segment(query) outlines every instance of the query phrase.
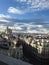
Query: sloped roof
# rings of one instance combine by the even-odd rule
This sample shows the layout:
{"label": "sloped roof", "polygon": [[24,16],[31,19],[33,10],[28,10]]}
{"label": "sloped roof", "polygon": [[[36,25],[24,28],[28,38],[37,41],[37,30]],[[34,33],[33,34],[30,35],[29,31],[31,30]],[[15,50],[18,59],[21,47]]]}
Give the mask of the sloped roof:
{"label": "sloped roof", "polygon": [[6,56],[2,54],[0,54],[0,61],[1,61],[9,65],[32,65],[26,62],[24,62],[20,60],[18,60],[14,58],[7,56]]}

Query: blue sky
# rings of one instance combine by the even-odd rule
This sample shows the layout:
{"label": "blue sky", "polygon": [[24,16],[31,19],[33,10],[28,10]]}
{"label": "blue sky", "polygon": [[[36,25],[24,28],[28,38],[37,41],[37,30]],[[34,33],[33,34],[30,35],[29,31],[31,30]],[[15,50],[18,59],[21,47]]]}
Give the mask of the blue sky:
{"label": "blue sky", "polygon": [[3,31],[7,25],[8,26],[12,29],[13,33],[14,32],[20,33],[18,32],[25,33],[49,33],[49,0],[0,0],[0,31]]}

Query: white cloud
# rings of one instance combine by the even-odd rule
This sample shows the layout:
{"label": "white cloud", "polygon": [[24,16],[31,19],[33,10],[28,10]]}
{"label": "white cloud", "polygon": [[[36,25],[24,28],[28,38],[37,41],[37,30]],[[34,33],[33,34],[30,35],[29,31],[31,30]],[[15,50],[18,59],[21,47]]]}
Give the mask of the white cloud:
{"label": "white cloud", "polygon": [[34,9],[42,9],[49,8],[48,5],[49,7],[49,0],[45,1],[47,0],[37,0],[34,2],[32,2],[31,7]]}
{"label": "white cloud", "polygon": [[0,18],[11,18],[11,16],[9,15],[0,14]]}
{"label": "white cloud", "polygon": [[0,22],[10,22],[10,21],[6,19],[10,19],[12,17],[9,15],[0,14]]}
{"label": "white cloud", "polygon": [[11,22],[5,19],[0,19],[1,22],[8,22],[6,23]]}
{"label": "white cloud", "polygon": [[19,26],[9,26],[10,29],[17,30],[19,31],[23,29]]}
{"label": "white cloud", "polygon": [[[26,12],[24,13],[28,12],[32,12],[41,10],[48,9],[49,9],[49,0],[15,0],[16,2],[20,2],[21,4],[25,4],[19,7],[22,8],[20,7],[24,7],[24,10],[22,10]],[[27,4],[26,6],[24,5]]]}
{"label": "white cloud", "polygon": [[8,10],[9,13],[18,14],[24,14],[24,12],[23,11],[13,7],[9,7]]}
{"label": "white cloud", "polygon": [[17,1],[22,2],[26,2],[28,0],[14,0]]}
{"label": "white cloud", "polygon": [[[21,33],[23,31],[25,31],[27,33],[49,33],[49,29],[48,31],[47,28],[46,28],[42,25],[34,25],[30,23],[31,24],[27,23],[28,24],[24,23],[20,25],[19,23],[17,24],[16,24],[13,26],[20,27],[20,31],[18,28],[17,31]],[[18,26],[18,24],[19,24],[19,25]]]}
{"label": "white cloud", "polygon": [[[18,33],[49,33],[49,30],[42,25],[34,25],[30,23],[31,24],[27,23],[26,25],[26,23],[19,25],[19,22],[18,24],[11,26],[9,26],[10,30],[11,28],[13,32]],[[7,26],[1,25],[0,26],[0,31],[5,31],[6,27]]]}
{"label": "white cloud", "polygon": [[27,30],[27,33],[38,33],[38,31],[36,30]]}
{"label": "white cloud", "polygon": [[4,32],[6,28],[6,25],[5,27],[2,23],[2,26],[0,23],[0,32]]}
{"label": "white cloud", "polygon": [[[2,21],[2,22],[7,22],[5,24],[7,23],[10,29],[12,29],[12,31],[16,33],[17,32],[17,33],[49,33],[49,30],[47,29],[46,26],[40,24],[40,25],[38,24],[37,25],[32,23],[31,21],[30,23],[23,23],[19,21],[14,23],[14,20],[12,19],[12,23],[11,20],[8,19],[7,21],[6,19],[3,18],[0,19],[0,21]],[[7,25],[4,25],[4,24],[0,24],[0,31],[4,31]],[[10,23],[13,24],[13,25],[10,26]],[[1,23],[1,22],[0,23]],[[8,22],[9,22],[9,23]],[[20,22],[20,23],[19,22]],[[14,23],[14,24],[13,23]]]}
{"label": "white cloud", "polygon": [[[49,33],[49,29],[48,31],[47,29],[43,27],[41,28],[31,29],[27,29],[27,33]],[[37,31],[37,29],[38,29],[38,30]]]}

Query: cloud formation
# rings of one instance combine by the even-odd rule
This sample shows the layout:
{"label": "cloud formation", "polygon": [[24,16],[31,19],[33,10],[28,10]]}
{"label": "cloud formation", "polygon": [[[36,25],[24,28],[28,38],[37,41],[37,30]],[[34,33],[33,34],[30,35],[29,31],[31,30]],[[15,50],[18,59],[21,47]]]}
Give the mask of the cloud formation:
{"label": "cloud formation", "polygon": [[[32,25],[34,24],[30,25],[32,24],[27,24],[25,23],[20,25],[19,23],[17,25],[9,26],[9,28],[12,29],[13,34],[14,33],[49,33],[49,29],[48,31],[46,28],[45,29],[43,25]],[[1,31],[5,30],[6,28],[6,26],[2,25],[4,26],[1,25],[0,27]],[[24,25],[25,24],[27,25]]]}
{"label": "cloud formation", "polygon": [[16,5],[16,7],[10,6],[8,9],[9,14],[10,13],[17,14],[24,14],[30,12],[40,11],[45,9],[49,9],[49,0],[14,0],[20,4],[20,6]]}
{"label": "cloud formation", "polygon": [[11,18],[11,16],[9,15],[0,14],[0,18]]}
{"label": "cloud formation", "polygon": [[10,19],[12,17],[9,15],[0,14],[0,23],[3,22],[10,22],[10,21],[6,19]]}
{"label": "cloud formation", "polygon": [[[8,15],[0,14],[0,32],[5,30],[7,25],[10,29],[12,29],[13,32],[15,33],[49,33],[49,30],[48,29],[49,29],[49,24],[46,24],[46,23],[45,24],[43,19],[32,19],[32,20],[30,20],[28,19],[28,20],[18,20],[18,19],[13,19],[11,16]],[[43,23],[44,23],[44,24]]]}
{"label": "cloud formation", "polygon": [[[21,9],[22,9],[23,12],[28,13],[26,12],[31,12],[40,11],[45,9],[49,9],[49,0],[14,0],[17,2],[22,5],[20,6],[21,7],[17,6],[18,7]],[[20,11],[20,10],[19,9],[19,11]]]}
{"label": "cloud formation", "polygon": [[25,13],[21,10],[13,7],[9,7],[8,11],[9,13],[18,14],[23,14]]}

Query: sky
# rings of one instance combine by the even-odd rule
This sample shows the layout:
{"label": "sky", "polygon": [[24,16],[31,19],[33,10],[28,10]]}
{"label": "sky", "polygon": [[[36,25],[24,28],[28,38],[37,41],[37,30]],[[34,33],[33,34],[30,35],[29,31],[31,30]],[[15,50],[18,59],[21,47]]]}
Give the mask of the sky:
{"label": "sky", "polygon": [[49,33],[49,0],[0,0],[0,32],[3,32],[6,28],[7,25],[11,30],[12,28],[12,32],[15,33]]}

